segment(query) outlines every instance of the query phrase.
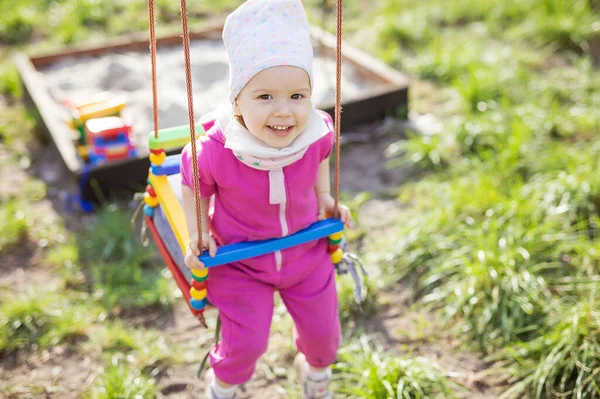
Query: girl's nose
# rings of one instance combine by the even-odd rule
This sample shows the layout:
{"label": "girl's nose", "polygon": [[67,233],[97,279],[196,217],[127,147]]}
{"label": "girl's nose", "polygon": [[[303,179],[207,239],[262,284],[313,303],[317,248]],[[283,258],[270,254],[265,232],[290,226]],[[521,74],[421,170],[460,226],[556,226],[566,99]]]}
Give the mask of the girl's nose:
{"label": "girl's nose", "polygon": [[278,103],[276,107],[274,112],[274,116],[279,117],[287,117],[291,115],[291,109],[287,101],[283,101]]}

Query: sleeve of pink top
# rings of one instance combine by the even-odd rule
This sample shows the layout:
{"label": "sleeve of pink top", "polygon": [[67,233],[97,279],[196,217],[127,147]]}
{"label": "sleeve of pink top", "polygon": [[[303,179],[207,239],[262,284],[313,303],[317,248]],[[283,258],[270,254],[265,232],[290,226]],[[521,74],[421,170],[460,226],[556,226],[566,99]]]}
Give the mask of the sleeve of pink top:
{"label": "sleeve of pink top", "polygon": [[[213,178],[212,171],[212,164],[209,140],[201,139],[196,142],[197,161],[199,170],[200,190],[201,198],[208,198],[216,193],[216,184]],[[180,170],[181,176],[181,183],[194,191],[194,178],[192,156],[191,145],[189,142],[182,151],[181,156]]]}
{"label": "sleeve of pink top", "polygon": [[334,126],[333,121],[330,115],[324,111],[318,110],[318,112],[325,122],[329,129],[329,133],[325,136],[319,140],[319,147],[321,151],[322,155],[321,159],[323,160],[327,159],[331,155],[335,141],[335,137]]}

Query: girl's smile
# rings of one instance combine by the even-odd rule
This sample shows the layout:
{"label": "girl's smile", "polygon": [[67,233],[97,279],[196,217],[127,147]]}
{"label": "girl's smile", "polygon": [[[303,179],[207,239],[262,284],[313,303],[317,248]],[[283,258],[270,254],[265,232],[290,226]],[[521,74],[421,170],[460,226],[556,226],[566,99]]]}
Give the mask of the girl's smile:
{"label": "girl's smile", "polygon": [[272,126],[266,126],[270,129],[271,129],[273,134],[279,137],[284,137],[291,133],[294,127],[295,126],[288,126],[274,125]]}

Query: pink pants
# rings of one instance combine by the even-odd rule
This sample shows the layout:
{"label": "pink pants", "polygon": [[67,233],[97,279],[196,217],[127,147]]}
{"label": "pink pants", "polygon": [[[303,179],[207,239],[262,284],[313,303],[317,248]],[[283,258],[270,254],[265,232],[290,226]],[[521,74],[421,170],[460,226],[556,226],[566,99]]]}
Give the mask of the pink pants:
{"label": "pink pants", "polygon": [[219,310],[222,326],[222,341],[211,351],[210,362],[218,379],[228,384],[241,384],[251,379],[257,361],[267,348],[274,306],[274,291],[278,291],[295,324],[294,335],[297,349],[305,355],[308,363],[317,368],[327,367],[334,362],[340,342],[341,332],[339,320],[334,268],[326,251],[326,240],[320,240],[306,255],[287,263],[284,252],[282,270],[276,271],[273,260],[274,254],[256,258],[245,264],[236,263],[212,268],[209,273],[208,298]]}

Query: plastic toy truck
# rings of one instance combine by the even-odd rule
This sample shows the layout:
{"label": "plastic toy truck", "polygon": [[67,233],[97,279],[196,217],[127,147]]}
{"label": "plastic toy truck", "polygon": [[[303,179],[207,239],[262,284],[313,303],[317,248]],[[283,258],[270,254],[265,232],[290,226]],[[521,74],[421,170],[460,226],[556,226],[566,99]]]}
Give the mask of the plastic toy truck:
{"label": "plastic toy truck", "polygon": [[126,101],[121,97],[112,96],[108,93],[104,93],[97,95],[91,102],[77,104],[69,101],[65,101],[65,105],[70,109],[71,117],[69,124],[72,128],[78,131],[78,145],[87,145],[86,140],[85,125],[88,120],[96,118],[115,116],[121,116],[121,111],[126,107]]}
{"label": "plastic toy truck", "polygon": [[131,126],[126,123],[121,117],[104,117],[90,119],[85,122],[85,140],[88,160],[93,165],[136,156],[135,140],[133,139]]}

